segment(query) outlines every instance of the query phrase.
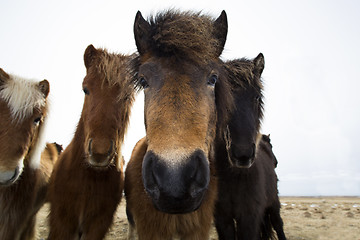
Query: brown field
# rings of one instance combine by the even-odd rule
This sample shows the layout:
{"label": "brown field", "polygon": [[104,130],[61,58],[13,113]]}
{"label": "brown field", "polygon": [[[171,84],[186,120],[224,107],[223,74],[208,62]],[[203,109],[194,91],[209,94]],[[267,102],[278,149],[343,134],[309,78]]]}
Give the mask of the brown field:
{"label": "brown field", "polygon": [[[360,197],[321,197],[317,198],[309,197],[281,197],[282,209],[281,211],[284,222],[285,233],[288,240],[311,240],[315,239],[324,240],[360,240]],[[123,240],[127,239],[127,230],[128,226],[125,211],[125,201],[122,201],[117,211],[114,224],[111,230],[107,235],[106,240]],[[40,239],[46,238],[48,231],[46,220],[48,212],[48,205],[45,205],[41,210],[38,216],[39,233]],[[211,240],[218,239],[214,228],[211,235]]]}

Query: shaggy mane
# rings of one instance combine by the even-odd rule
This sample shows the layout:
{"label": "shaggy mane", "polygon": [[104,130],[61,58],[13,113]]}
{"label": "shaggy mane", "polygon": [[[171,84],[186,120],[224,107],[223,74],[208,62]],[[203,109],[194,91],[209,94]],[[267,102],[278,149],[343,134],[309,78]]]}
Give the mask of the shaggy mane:
{"label": "shaggy mane", "polygon": [[36,108],[43,108],[46,104],[46,100],[44,96],[39,87],[39,81],[31,79],[27,79],[19,77],[15,75],[9,74],[9,78],[0,89],[0,98],[7,102],[11,112],[14,121],[20,122],[29,116],[33,114],[33,110]]}
{"label": "shaggy mane", "polygon": [[253,72],[254,68],[254,62],[245,58],[240,58],[242,59],[237,59],[225,62],[224,66],[227,73],[228,80],[234,90],[240,87],[246,90],[246,89],[251,88],[255,89],[259,97],[260,113],[259,111],[260,120],[264,119],[263,118],[264,105],[263,102],[263,85],[261,77],[257,77]]}
{"label": "shaggy mane", "polygon": [[106,83],[110,86],[119,85],[123,89],[129,89],[126,91],[121,91],[122,95],[118,95],[118,100],[125,99],[129,98],[129,97],[133,96],[132,91],[133,93],[134,83],[136,79],[136,68],[137,60],[136,62],[137,54],[127,55],[114,53],[110,53],[105,49],[99,49],[102,53],[100,56],[99,63],[97,67],[99,73],[104,75],[102,86]]}
{"label": "shaggy mane", "polygon": [[213,22],[216,20],[209,16],[204,15],[200,12],[192,12],[190,11],[182,12],[172,9],[159,13],[155,16],[151,16],[149,20],[151,28],[150,38],[154,42],[151,44],[154,52],[161,56],[174,56],[178,58],[185,58],[193,60],[196,62],[202,62],[217,57],[216,53],[220,43],[214,36]]}

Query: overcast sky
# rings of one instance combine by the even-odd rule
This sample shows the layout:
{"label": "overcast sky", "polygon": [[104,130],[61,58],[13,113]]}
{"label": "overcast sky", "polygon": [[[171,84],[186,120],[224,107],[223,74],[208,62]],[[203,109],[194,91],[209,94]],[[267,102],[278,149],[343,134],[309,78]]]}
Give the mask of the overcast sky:
{"label": "overcast sky", "polygon": [[[47,135],[48,141],[55,141],[66,146],[71,140],[81,112],[83,102],[82,81],[85,75],[83,60],[83,52],[89,44],[120,53],[133,53],[136,49],[133,34],[133,22],[138,9],[146,17],[158,11],[173,7],[185,10],[203,11],[217,17],[224,9],[227,13],[229,26],[227,42],[222,57],[225,60],[244,57],[253,58],[261,51],[265,57],[265,69],[263,75],[265,87],[265,116],[262,128],[263,133],[270,133],[275,153],[279,162],[276,170],[280,180],[279,185],[280,195],[360,195],[360,127],[359,87],[360,83],[360,26],[360,2],[355,0],[332,1],[302,0],[296,1],[278,0],[218,1],[201,0],[157,1],[152,0],[120,1],[49,1],[1,0],[0,5],[0,67],[6,71],[25,77],[50,80],[51,115]],[[123,150],[124,157],[128,160],[134,145],[145,134],[143,119],[143,93],[140,93],[133,109],[131,123]]]}

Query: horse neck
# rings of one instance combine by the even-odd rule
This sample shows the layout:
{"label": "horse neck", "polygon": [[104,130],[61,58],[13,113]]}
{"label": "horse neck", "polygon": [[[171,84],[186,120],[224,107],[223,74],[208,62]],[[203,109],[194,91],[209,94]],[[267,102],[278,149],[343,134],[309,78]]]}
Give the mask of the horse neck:
{"label": "horse neck", "polygon": [[258,145],[259,148],[258,151],[262,151],[262,152],[267,155],[263,155],[263,157],[267,157],[268,159],[272,159],[274,164],[274,168],[276,168],[278,163],[275,154],[273,152],[272,147],[269,142],[266,142],[266,141],[262,139]]}
{"label": "horse neck", "polygon": [[[71,158],[73,162],[76,161],[82,161],[82,156],[86,155],[85,154],[84,148],[83,146],[85,139],[84,125],[83,120],[83,118],[82,115],[79,121],[73,138],[69,145],[69,146],[64,150],[71,154]],[[61,154],[64,155],[65,157],[65,154]]]}

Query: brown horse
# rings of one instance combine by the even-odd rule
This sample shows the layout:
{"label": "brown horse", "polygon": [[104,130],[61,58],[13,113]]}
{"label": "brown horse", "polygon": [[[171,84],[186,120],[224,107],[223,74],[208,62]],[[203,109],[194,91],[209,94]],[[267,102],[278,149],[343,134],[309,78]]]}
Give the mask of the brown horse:
{"label": "brown horse", "polygon": [[273,227],[276,231],[279,239],[285,239],[282,220],[280,216],[280,205],[277,188],[277,177],[274,169],[278,163],[272,149],[269,137],[260,134],[260,124],[263,114],[263,105],[262,94],[263,88],[261,77],[264,67],[264,56],[260,53],[254,60],[240,59],[226,62],[226,67],[234,94],[236,107],[232,114],[225,131],[218,133],[216,143],[216,169],[218,174],[219,190],[219,197],[216,205],[215,218],[216,227],[220,240],[245,239],[268,239],[273,237]]}
{"label": "brown horse", "polygon": [[45,201],[46,186],[48,181],[41,170],[41,166],[45,160],[40,161],[45,144],[44,131],[47,114],[47,97],[49,93],[49,83],[47,80],[39,81],[29,80],[13,75],[8,74],[0,68],[0,180],[0,239],[5,240],[34,239],[35,235],[35,230],[36,214]]}
{"label": "brown horse", "polygon": [[83,90],[85,94],[85,99],[81,116],[74,137],[69,145],[60,156],[50,180],[48,195],[51,204],[49,237],[51,240],[58,239],[103,239],[112,222],[114,213],[121,199],[124,179],[123,170],[123,162],[121,158],[121,148],[128,125],[131,107],[133,103],[135,91],[132,76],[132,62],[133,56],[108,53],[106,50],[96,49],[91,45],[85,50],[84,59],[87,72],[83,82]]}
{"label": "brown horse", "polygon": [[140,54],[139,61],[138,83],[145,91],[145,117],[146,137],[136,145],[126,170],[125,190],[128,218],[132,227],[136,226],[139,239],[170,239],[177,236],[183,239],[208,239],[217,191],[217,182],[214,170],[214,152],[213,145],[217,124],[222,125],[232,104],[231,88],[227,83],[222,62],[219,58],[225,44],[227,32],[227,17],[224,11],[216,20],[208,16],[196,13],[171,10],[159,14],[148,22],[142,16],[140,12],[137,13],[134,26],[135,41]]}

